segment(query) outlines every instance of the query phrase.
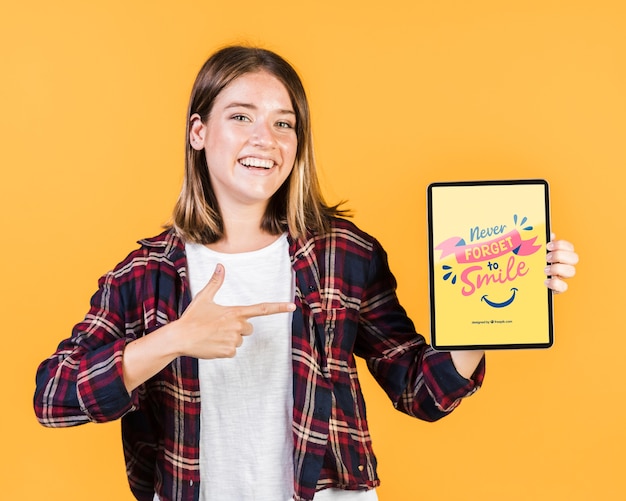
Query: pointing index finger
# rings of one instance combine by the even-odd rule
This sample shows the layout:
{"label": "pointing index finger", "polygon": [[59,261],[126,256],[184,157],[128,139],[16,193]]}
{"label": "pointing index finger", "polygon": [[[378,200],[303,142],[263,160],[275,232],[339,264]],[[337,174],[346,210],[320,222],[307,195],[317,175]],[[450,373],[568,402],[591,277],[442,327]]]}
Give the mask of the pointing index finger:
{"label": "pointing index finger", "polygon": [[247,318],[270,315],[294,311],[296,307],[294,303],[288,302],[265,302],[252,305],[244,306],[240,307],[239,310],[241,315]]}

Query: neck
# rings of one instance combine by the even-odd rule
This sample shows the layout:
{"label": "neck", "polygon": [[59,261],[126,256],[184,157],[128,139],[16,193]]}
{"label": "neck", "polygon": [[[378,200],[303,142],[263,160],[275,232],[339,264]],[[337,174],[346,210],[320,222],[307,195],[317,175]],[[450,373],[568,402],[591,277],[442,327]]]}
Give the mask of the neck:
{"label": "neck", "polygon": [[240,210],[235,212],[231,211],[224,211],[223,219],[224,227],[224,236],[218,241],[208,245],[208,247],[219,252],[230,253],[237,253],[254,251],[265,247],[275,241],[280,236],[267,233],[267,232],[261,229],[261,223],[264,212],[260,212],[257,210]]}

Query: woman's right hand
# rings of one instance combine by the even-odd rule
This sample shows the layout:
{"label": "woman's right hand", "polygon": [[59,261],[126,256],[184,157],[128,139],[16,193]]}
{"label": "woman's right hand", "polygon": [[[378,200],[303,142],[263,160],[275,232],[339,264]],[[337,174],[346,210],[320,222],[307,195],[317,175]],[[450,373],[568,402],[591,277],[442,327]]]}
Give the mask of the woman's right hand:
{"label": "woman's right hand", "polygon": [[237,348],[242,345],[244,336],[252,334],[253,330],[249,318],[295,311],[295,304],[287,302],[270,302],[244,306],[223,306],[215,303],[214,298],[224,281],[225,270],[222,265],[218,264],[208,284],[198,293],[180,318],[152,332],[129,343],[125,348],[123,362],[123,375],[126,388],[129,393],[161,370],[174,359],[180,356],[189,356],[203,359],[228,358],[235,356]]}
{"label": "woman's right hand", "polygon": [[222,265],[218,263],[211,278],[205,287],[197,293],[195,297],[180,319],[176,321],[180,346],[179,355],[191,356],[202,359],[223,358],[229,358],[235,356],[237,348],[242,345],[244,336],[252,335],[253,329],[249,319],[255,317],[290,312],[295,310],[295,304],[287,302],[270,302],[244,306],[223,306],[215,303],[214,298],[224,281],[225,271]]}

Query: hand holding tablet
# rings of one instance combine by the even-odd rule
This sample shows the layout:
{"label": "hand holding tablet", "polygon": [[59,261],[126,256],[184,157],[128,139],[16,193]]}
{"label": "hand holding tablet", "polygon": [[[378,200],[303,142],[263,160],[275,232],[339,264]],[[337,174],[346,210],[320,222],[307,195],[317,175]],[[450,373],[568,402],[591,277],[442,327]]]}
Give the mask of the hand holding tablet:
{"label": "hand holding tablet", "polygon": [[552,293],[545,287],[546,246],[550,239],[549,208],[549,190],[546,180],[532,180],[433,183],[428,188],[429,266],[431,312],[431,343],[436,349],[445,350],[539,348],[549,348],[553,342]]}

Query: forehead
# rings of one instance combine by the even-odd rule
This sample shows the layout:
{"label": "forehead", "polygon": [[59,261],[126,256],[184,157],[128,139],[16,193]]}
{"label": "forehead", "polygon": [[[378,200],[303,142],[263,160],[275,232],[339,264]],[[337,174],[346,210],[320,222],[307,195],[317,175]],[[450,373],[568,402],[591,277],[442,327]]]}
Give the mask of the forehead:
{"label": "forehead", "polygon": [[218,95],[215,100],[214,106],[228,106],[234,103],[257,105],[262,105],[283,110],[294,111],[289,93],[286,87],[277,77],[270,73],[264,70],[256,72],[246,73],[238,77],[228,84]]}

